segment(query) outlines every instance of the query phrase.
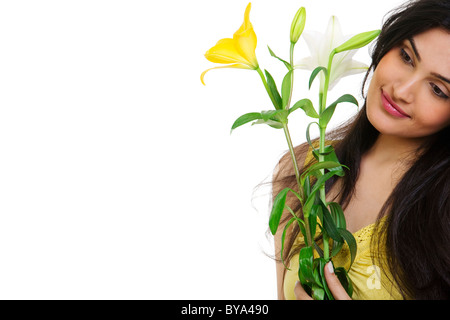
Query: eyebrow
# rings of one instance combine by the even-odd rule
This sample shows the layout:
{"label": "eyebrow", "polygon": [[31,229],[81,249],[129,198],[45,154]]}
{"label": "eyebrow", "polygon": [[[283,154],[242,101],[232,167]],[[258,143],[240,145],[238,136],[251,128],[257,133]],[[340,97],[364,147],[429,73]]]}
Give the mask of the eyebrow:
{"label": "eyebrow", "polygon": [[408,38],[409,41],[414,52],[414,53],[419,61],[420,63],[421,59],[421,58],[418,51],[416,46],[415,43],[414,39],[410,38]]}
{"label": "eyebrow", "polygon": [[450,84],[450,79],[448,79],[441,75],[436,73],[431,73],[432,75],[436,77],[445,82]]}
{"label": "eyebrow", "polygon": [[[415,43],[414,39],[410,38],[408,38],[408,40],[410,43],[413,51],[420,63],[421,59],[421,58],[416,46]],[[449,84],[450,84],[450,79],[447,78],[437,73],[431,73],[433,76]]]}

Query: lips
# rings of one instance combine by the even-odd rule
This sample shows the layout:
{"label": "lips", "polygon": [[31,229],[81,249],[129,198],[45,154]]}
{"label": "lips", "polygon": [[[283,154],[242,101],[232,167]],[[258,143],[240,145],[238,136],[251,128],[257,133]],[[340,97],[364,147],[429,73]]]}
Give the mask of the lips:
{"label": "lips", "polygon": [[397,104],[393,102],[389,95],[385,92],[381,90],[381,98],[384,109],[390,114],[395,117],[402,118],[410,118],[410,116],[401,109]]}

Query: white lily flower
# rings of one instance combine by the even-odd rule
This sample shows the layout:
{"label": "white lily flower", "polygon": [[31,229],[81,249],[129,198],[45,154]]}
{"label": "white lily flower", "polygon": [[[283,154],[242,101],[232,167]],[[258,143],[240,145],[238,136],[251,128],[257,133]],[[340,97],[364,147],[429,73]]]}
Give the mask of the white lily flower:
{"label": "white lily flower", "polygon": [[[343,36],[341,29],[340,24],[336,16],[331,16],[325,34],[313,31],[305,31],[303,35],[312,56],[300,60],[295,66],[296,69],[300,69],[313,70],[319,66],[327,68],[329,56],[332,50],[339,46],[352,37],[350,36]],[[342,77],[368,71],[368,66],[364,63],[352,59],[357,50],[357,49],[339,53],[334,56],[331,69],[331,74],[329,86],[330,91]],[[320,74],[320,92],[323,93],[324,87],[324,82],[325,78],[322,71]]]}

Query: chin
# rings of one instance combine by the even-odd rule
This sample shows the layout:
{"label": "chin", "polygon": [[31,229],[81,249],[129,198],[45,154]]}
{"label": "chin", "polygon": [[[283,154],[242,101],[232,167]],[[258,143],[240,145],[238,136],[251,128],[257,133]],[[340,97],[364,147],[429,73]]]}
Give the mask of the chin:
{"label": "chin", "polygon": [[[366,113],[368,120],[376,130],[382,133],[390,126],[389,123],[389,119],[386,119],[385,115],[379,110],[369,107],[369,101],[367,104]],[[376,102],[371,102],[370,106],[376,105]]]}
{"label": "chin", "polygon": [[375,110],[367,109],[367,116],[368,120],[377,131],[383,135],[394,136],[405,138],[411,138],[411,132],[408,132],[397,120],[393,119],[388,115],[387,115],[381,110]]}

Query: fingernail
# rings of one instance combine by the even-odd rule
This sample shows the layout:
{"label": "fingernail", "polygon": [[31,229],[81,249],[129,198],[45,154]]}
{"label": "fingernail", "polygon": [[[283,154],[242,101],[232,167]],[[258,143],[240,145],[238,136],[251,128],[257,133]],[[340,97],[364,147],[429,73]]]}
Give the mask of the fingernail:
{"label": "fingernail", "polygon": [[333,274],[334,272],[334,270],[332,262],[331,261],[327,263],[327,267],[329,272]]}

